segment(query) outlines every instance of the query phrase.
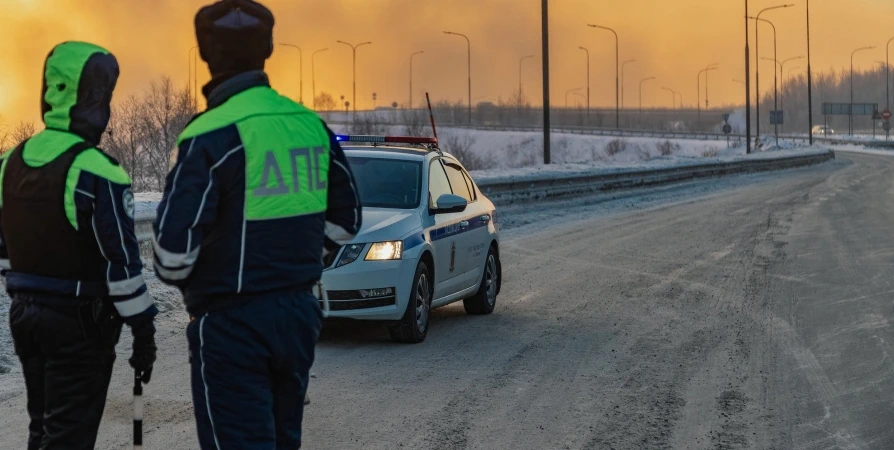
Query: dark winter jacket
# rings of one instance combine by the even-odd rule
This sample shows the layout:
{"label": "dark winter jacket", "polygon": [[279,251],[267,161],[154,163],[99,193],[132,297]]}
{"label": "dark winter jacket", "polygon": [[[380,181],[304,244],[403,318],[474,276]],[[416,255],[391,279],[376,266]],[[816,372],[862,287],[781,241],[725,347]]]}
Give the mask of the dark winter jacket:
{"label": "dark winter jacket", "polygon": [[324,249],[333,250],[354,237],[360,226],[360,207],[351,172],[339,144],[315,113],[275,92],[270,86],[266,74],[259,72],[245,72],[215,86],[207,94],[209,110],[194,119],[180,137],[177,162],[168,177],[164,197],[159,206],[155,227],[155,267],[159,279],[182,288],[188,310],[195,314],[249,301],[253,294],[283,290],[309,288],[321,278]]}
{"label": "dark winter jacket", "polygon": [[144,283],[138,244],[134,230],[134,201],[129,177],[116,161],[96,147],[109,121],[111,97],[119,74],[117,60],[107,51],[90,43],[68,42],[55,47],[46,60],[42,103],[43,119],[47,129],[27,140],[5,155],[0,171],[0,268],[6,276],[6,285],[9,292],[46,293],[73,299],[110,298],[125,321],[137,317],[153,316],[157,311]]}

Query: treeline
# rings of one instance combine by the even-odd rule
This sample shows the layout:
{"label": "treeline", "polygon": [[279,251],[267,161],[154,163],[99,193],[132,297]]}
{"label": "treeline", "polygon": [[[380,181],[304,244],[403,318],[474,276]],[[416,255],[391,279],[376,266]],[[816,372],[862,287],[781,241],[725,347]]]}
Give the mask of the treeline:
{"label": "treeline", "polygon": [[[785,111],[786,131],[806,130],[808,122],[808,99],[806,71],[800,71],[798,75],[787,76],[779,79],[779,108]],[[813,104],[814,124],[823,124],[822,106],[823,102],[834,103],[850,103],[851,78],[849,69],[833,70],[813,73]],[[854,103],[878,103],[880,112],[887,106],[886,69],[884,64],[879,63],[872,69],[855,73],[853,79]],[[770,128],[769,113],[774,107],[774,93],[773,72],[761,72],[761,123],[762,133]],[[855,117],[855,128],[864,129],[872,127],[871,118],[867,116]],[[833,118],[830,115],[830,123],[840,128],[846,126],[848,118],[844,115]],[[837,131],[842,132],[847,131],[843,129]]]}

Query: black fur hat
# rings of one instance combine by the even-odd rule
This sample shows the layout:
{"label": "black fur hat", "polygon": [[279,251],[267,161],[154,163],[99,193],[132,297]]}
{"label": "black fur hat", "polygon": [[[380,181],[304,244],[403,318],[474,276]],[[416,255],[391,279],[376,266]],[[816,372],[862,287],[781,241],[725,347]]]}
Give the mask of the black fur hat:
{"label": "black fur hat", "polygon": [[273,35],[274,17],[271,11],[259,3],[252,0],[223,0],[202,8],[197,14],[195,20],[196,34],[201,57],[208,64],[212,76],[231,74],[254,70],[263,70],[265,62],[271,55],[273,50]]}

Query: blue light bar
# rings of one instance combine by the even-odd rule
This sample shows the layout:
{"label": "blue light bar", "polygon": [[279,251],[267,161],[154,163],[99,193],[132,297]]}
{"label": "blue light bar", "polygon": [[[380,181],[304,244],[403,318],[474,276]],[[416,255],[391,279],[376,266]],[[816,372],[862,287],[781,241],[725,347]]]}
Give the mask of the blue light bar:
{"label": "blue light bar", "polygon": [[341,142],[370,143],[391,143],[414,144],[430,144],[437,145],[438,143],[437,138],[421,137],[387,136],[359,135],[336,135],[336,141]]}

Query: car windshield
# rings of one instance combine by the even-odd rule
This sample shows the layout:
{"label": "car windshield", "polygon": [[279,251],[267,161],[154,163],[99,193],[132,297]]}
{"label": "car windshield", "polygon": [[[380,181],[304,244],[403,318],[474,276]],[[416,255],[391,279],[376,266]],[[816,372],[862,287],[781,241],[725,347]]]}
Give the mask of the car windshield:
{"label": "car windshield", "polygon": [[422,161],[379,158],[357,157],[349,157],[348,160],[355,177],[362,205],[366,207],[372,207],[398,209],[413,209],[419,205],[420,200]]}

